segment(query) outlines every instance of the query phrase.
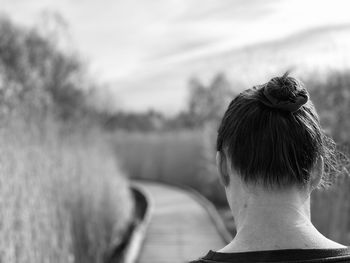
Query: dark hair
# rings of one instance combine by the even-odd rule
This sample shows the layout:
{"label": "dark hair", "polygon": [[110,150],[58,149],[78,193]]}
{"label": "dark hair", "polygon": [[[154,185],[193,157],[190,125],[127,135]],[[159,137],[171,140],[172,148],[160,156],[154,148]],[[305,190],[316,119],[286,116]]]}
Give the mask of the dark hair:
{"label": "dark hair", "polygon": [[229,105],[224,115],[218,131],[217,144],[217,150],[229,156],[232,166],[246,183],[261,183],[265,186],[283,188],[293,185],[304,186],[310,181],[310,172],[319,156],[327,157],[326,140],[331,140],[326,137],[321,128],[318,116],[306,90],[301,82],[291,77],[287,74],[272,79],[267,83],[247,90],[239,94]]}

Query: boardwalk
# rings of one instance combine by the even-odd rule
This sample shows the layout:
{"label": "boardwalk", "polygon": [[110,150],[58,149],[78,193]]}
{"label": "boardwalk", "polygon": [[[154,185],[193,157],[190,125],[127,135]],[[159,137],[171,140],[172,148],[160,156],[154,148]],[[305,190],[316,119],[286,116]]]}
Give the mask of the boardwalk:
{"label": "boardwalk", "polygon": [[176,263],[187,262],[205,254],[211,249],[213,250],[218,249],[224,246],[225,242],[218,232],[206,210],[193,196],[184,190],[174,187],[153,183],[142,183],[141,187],[150,194],[154,204],[154,208],[150,224],[146,233],[146,237],[142,248],[140,252],[138,263]]}

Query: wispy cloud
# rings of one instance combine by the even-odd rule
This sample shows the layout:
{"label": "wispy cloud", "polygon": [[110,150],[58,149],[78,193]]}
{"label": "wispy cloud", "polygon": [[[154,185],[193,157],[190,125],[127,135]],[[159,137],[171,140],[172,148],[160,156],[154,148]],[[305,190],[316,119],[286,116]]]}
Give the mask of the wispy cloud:
{"label": "wispy cloud", "polygon": [[80,0],[76,1],[64,0],[60,1],[50,0],[2,0],[2,9],[18,22],[25,24],[33,24],[43,10],[54,10],[62,14],[66,18],[76,44],[80,50],[90,58],[93,68],[101,73],[101,78],[106,80],[124,77],[149,65],[149,61],[167,60],[177,54],[181,56],[198,48],[204,48],[217,42],[222,42],[229,35],[236,30],[234,23],[260,13],[265,14],[260,8],[267,8],[268,4],[260,4],[262,1],[252,0],[189,0],[130,0],[118,1],[106,0],[102,2],[95,0]]}

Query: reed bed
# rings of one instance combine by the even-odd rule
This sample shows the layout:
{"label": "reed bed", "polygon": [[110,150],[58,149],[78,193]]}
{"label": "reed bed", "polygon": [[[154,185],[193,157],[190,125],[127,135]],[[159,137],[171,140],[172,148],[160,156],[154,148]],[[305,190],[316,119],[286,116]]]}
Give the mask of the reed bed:
{"label": "reed bed", "polygon": [[49,132],[41,132],[35,133],[29,126],[17,125],[10,127],[6,126],[0,129],[0,248],[0,262],[96,262],[102,262],[112,245],[118,245],[121,241],[131,219],[133,205],[128,188],[128,184],[123,175],[117,167],[114,159],[100,140],[95,139],[98,134],[82,137],[78,135],[69,135],[61,136],[53,129]]}
{"label": "reed bed", "polygon": [[206,145],[202,142],[207,140],[206,132],[202,130],[181,130],[183,131],[169,132],[142,133],[138,132],[131,133],[117,132],[111,139],[114,146],[117,158],[121,162],[122,167],[131,178],[140,179],[153,180],[173,184],[185,185],[193,188],[199,191],[209,199],[218,204],[224,204],[226,203],[215,168],[208,164],[208,159],[211,158],[211,162],[216,160],[212,158],[211,152],[208,153]]}

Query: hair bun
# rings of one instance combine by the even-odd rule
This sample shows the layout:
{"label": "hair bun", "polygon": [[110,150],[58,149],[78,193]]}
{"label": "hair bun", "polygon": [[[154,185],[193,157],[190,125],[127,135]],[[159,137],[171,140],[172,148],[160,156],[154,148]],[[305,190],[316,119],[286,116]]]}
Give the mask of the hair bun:
{"label": "hair bun", "polygon": [[263,95],[261,101],[262,103],[271,108],[274,108],[290,112],[294,112],[298,110],[303,105],[307,102],[309,98],[308,94],[306,90],[300,82],[294,78],[288,76],[288,71],[281,77],[276,77],[272,79],[267,83],[262,85],[260,90]]}

